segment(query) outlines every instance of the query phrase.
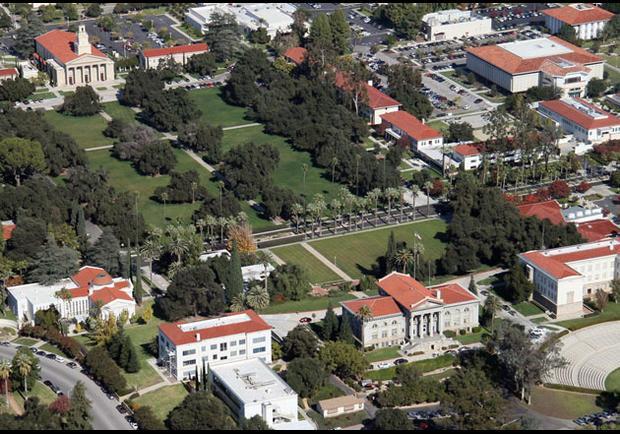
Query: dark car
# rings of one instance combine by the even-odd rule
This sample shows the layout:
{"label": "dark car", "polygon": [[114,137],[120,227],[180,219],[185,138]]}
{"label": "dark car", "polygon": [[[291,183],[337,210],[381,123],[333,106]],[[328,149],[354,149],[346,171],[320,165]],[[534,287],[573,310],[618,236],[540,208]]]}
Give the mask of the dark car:
{"label": "dark car", "polygon": [[122,414],[123,414],[127,413],[127,409],[124,405],[120,404],[116,406],[117,411]]}
{"label": "dark car", "polygon": [[75,369],[78,366],[77,363],[73,362],[69,362],[68,364],[67,362],[67,366],[71,368],[71,369]]}
{"label": "dark car", "polygon": [[51,388],[53,388],[54,385],[53,384],[50,380],[46,380],[42,383],[45,385]]}
{"label": "dark car", "polygon": [[400,365],[408,362],[407,359],[401,358],[394,360],[394,365]]}
{"label": "dark car", "polygon": [[49,359],[54,360],[56,359],[56,355],[52,353],[49,353],[44,356]]}
{"label": "dark car", "polygon": [[304,317],[299,319],[299,322],[303,324],[309,323],[313,320],[312,319],[308,317]]}
{"label": "dark car", "polygon": [[40,350],[36,352],[36,355],[43,357],[47,356],[47,353],[44,351]]}
{"label": "dark car", "polygon": [[478,98],[474,100],[474,103],[479,104],[483,102],[484,101],[480,98]]}

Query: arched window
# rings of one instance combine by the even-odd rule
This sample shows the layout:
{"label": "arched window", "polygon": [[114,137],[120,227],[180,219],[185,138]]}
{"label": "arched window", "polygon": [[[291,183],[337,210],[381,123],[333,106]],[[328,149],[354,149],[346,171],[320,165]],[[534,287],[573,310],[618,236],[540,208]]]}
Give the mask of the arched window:
{"label": "arched window", "polygon": [[451,316],[449,311],[446,311],[444,314],[444,327],[450,327],[451,323]]}
{"label": "arched window", "polygon": [[469,322],[470,311],[469,308],[465,308],[463,312],[463,322],[464,324],[468,324]]}

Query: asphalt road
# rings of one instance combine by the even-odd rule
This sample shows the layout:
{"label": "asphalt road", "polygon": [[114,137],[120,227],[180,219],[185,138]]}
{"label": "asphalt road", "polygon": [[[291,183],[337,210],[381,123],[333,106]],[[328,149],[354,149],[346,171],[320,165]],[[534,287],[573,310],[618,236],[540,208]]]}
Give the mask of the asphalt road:
{"label": "asphalt road", "polygon": [[[80,381],[86,386],[86,395],[91,402],[91,407],[92,425],[95,430],[132,430],[131,426],[115,408],[120,403],[116,400],[110,400],[98,386],[78,369],[72,369],[56,361],[37,356],[39,360],[40,372],[42,381],[49,380],[53,383],[66,394],[70,393],[76,383]],[[11,359],[15,354],[17,350],[16,346],[12,345],[9,347],[0,347],[0,358]]]}

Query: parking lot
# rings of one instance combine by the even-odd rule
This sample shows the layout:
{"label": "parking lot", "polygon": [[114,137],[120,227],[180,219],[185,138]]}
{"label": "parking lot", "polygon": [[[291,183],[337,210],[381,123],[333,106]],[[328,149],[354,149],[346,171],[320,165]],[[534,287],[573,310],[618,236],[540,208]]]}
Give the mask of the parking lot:
{"label": "parking lot", "polygon": [[527,3],[515,5],[505,6],[477,10],[479,14],[485,16],[492,18],[492,27],[496,30],[506,30],[524,26],[529,26],[544,25],[544,15],[539,11],[558,6],[553,3]]}

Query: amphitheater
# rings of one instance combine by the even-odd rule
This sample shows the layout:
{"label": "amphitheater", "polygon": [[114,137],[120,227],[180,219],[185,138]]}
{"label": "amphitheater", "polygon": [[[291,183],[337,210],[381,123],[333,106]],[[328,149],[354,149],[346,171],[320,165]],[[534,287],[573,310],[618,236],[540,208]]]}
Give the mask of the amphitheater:
{"label": "amphitheater", "polygon": [[615,321],[593,326],[572,332],[561,338],[562,346],[561,353],[568,363],[565,367],[551,371],[546,382],[590,389],[605,390],[605,381],[608,375],[616,369],[620,368],[620,321]]}

